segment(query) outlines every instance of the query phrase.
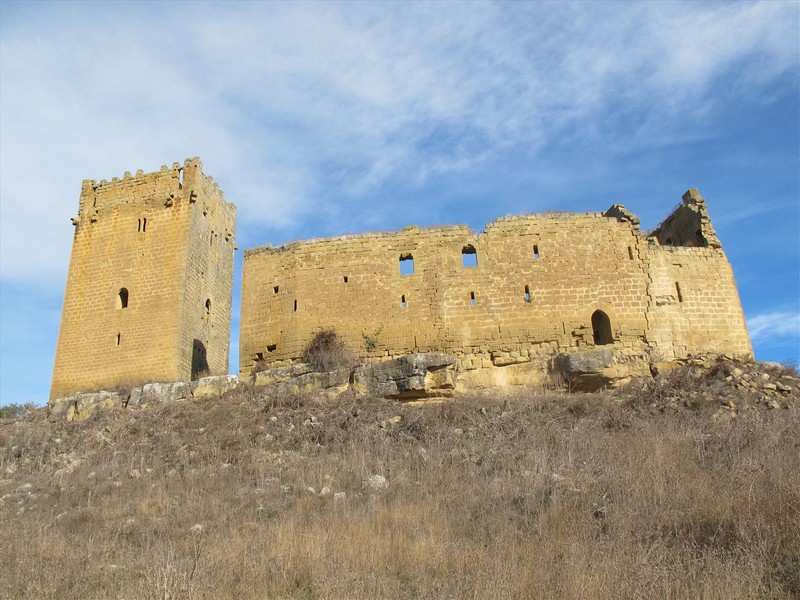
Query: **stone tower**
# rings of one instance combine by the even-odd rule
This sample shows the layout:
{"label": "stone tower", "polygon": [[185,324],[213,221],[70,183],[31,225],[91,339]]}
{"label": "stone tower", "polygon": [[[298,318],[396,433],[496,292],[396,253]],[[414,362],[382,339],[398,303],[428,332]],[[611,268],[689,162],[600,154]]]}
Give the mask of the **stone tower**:
{"label": "stone tower", "polygon": [[212,178],[203,174],[201,160],[193,158],[153,173],[128,173],[109,182],[83,181],[72,249],[50,395],[52,400],[74,392],[149,381],[187,381],[207,374],[226,374],[228,370],[236,207],[225,201],[222,191]]}

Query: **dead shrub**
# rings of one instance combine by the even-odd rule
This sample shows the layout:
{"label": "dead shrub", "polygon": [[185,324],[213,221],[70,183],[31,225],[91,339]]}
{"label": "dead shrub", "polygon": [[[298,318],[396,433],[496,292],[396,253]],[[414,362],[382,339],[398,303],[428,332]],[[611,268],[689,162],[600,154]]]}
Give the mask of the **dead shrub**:
{"label": "dead shrub", "polygon": [[355,363],[354,357],[341,337],[332,329],[323,329],[314,336],[306,348],[303,360],[318,372],[328,372],[341,369],[351,369]]}

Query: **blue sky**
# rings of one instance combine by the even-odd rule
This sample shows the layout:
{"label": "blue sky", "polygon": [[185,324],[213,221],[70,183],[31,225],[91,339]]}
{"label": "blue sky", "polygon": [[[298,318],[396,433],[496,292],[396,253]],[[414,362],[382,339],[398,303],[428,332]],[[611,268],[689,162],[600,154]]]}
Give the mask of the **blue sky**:
{"label": "blue sky", "polygon": [[[652,228],[672,210],[686,189],[697,186],[707,199],[712,219],[735,273],[758,360],[796,359],[800,353],[800,20],[796,2],[464,3],[16,3],[3,1],[0,9],[0,404],[47,401],[75,215],[82,178],[107,179],[141,168],[148,171],[197,155],[239,209],[239,248],[305,238],[416,225],[467,223],[477,230],[500,215],[547,210],[600,211],[620,202],[641,217],[643,230]],[[231,366],[236,367],[241,249],[237,255]]]}

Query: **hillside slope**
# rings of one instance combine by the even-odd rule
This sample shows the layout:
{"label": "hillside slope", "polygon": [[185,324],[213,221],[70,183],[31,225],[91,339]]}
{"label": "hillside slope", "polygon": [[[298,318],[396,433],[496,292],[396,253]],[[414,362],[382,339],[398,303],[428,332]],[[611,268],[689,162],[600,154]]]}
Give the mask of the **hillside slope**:
{"label": "hillside slope", "polygon": [[[741,364],[726,369],[679,368],[653,382],[608,394],[472,396],[441,404],[410,404],[343,397],[325,403],[306,396],[262,398],[247,393],[201,402],[180,402],[143,411],[101,410],[82,423],[48,423],[42,410],[0,423],[0,548],[3,558],[0,598],[631,598],[635,597],[790,598],[800,597],[800,425],[796,373],[772,368],[771,376]],[[781,382],[792,391],[765,397],[767,380]]]}

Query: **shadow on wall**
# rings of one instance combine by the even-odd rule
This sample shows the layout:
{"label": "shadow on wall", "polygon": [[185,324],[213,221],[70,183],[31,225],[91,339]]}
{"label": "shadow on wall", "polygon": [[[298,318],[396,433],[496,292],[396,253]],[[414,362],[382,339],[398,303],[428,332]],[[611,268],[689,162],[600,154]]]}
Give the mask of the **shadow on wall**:
{"label": "shadow on wall", "polygon": [[203,342],[195,338],[193,341],[192,361],[191,370],[191,378],[193,381],[211,374],[210,372],[207,360],[207,353],[206,348]]}

